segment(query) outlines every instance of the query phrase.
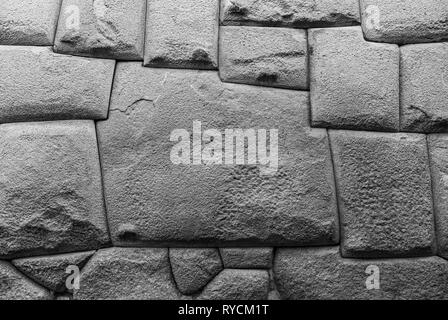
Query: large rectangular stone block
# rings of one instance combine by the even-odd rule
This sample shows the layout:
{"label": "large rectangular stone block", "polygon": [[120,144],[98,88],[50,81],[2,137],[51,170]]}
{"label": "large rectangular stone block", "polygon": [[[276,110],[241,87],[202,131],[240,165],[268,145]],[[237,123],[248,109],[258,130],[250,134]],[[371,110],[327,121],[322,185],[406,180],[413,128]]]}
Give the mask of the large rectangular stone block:
{"label": "large rectangular stone block", "polygon": [[[338,242],[338,223],[331,158],[326,131],[321,129],[310,129],[308,123],[309,96],[305,92],[221,83],[217,72],[145,68],[137,63],[118,63],[109,120],[98,123],[100,148],[102,156],[108,213],[114,244],[127,246],[145,244],[211,244],[286,245],[333,244]],[[266,137],[278,129],[278,169],[273,168],[274,157],[268,166],[248,163],[248,159],[241,165],[235,165],[233,149],[227,148],[217,160],[208,158],[211,145],[220,151],[219,140],[224,144],[225,129],[267,129]],[[216,130],[213,137],[204,136],[201,144],[201,133],[193,133],[194,142],[189,141],[194,121],[200,121],[202,130]],[[178,131],[187,147],[193,146],[192,155],[184,148],[185,159],[178,160]],[[269,150],[275,151],[275,135],[273,135]],[[252,141],[246,147],[249,154],[253,154]],[[259,133],[259,146],[263,145],[263,135]],[[175,132],[174,140],[169,138]]]}

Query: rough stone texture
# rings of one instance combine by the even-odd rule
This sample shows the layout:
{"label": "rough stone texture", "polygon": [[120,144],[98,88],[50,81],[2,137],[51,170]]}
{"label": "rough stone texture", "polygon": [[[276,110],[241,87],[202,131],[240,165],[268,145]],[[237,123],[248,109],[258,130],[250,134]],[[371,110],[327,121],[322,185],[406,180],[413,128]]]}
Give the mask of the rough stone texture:
{"label": "rough stone texture", "polygon": [[302,30],[279,28],[239,27],[227,26],[229,27],[221,27],[220,40],[220,76],[223,81],[248,84],[262,85],[295,89],[308,89],[308,56],[306,31]]}
{"label": "rough stone texture", "polygon": [[440,43],[436,44],[426,44],[408,45],[400,47],[401,53],[401,129],[404,131],[423,132],[444,132],[448,131],[448,78],[444,78],[448,68],[448,43]]}
{"label": "rough stone texture", "polygon": [[223,268],[218,249],[205,249],[169,248],[171,266],[177,287],[182,294],[192,294],[200,290],[214,278]]}
{"label": "rough stone texture", "polygon": [[90,121],[63,121],[61,122],[49,122],[6,124],[0,125],[0,207],[0,258],[11,258],[52,253],[89,250],[108,243],[108,238],[102,194],[101,177],[94,123]]}
{"label": "rough stone texture", "polygon": [[[135,63],[122,63],[117,66],[116,82],[109,119],[98,123],[99,142],[102,156],[106,199],[110,226],[114,245],[127,246],[138,244],[207,243],[207,246],[224,244],[271,245],[333,244],[338,242],[338,223],[331,158],[326,130],[308,128],[308,93],[302,92],[221,83],[216,72],[169,70],[145,68]],[[170,159],[171,148],[176,144],[169,139],[173,129],[184,129],[191,133],[193,122],[200,119],[203,129],[244,128],[258,128],[278,129],[279,171],[257,165],[174,165]]]}
{"label": "rough stone texture", "polygon": [[99,250],[88,263],[83,270],[81,274],[80,289],[74,291],[74,298],[78,300],[132,300],[134,299],[143,300],[178,299],[182,298],[177,290],[171,275],[168,253],[168,249],[158,248],[149,249],[119,248],[105,249]]}
{"label": "rough stone texture", "polygon": [[53,45],[54,38],[61,0],[0,0],[0,45],[21,45],[44,46]]}
{"label": "rough stone texture", "polygon": [[41,257],[36,257],[13,260],[13,265],[26,275],[41,285],[53,291],[62,293],[67,290],[65,282],[67,277],[71,274],[66,273],[67,267],[72,266],[77,266],[80,270],[94,253],[96,251],[90,251],[87,252]]}
{"label": "rough stone texture", "polygon": [[310,60],[310,80],[312,115],[312,125],[320,127],[326,127],[342,129],[392,131],[399,130],[399,50],[397,45],[370,43],[365,41],[360,27],[347,27],[345,28],[315,29],[309,30]]}
{"label": "rough stone texture", "polygon": [[224,25],[244,25],[267,26],[277,26],[303,28],[319,27],[344,26],[360,24],[360,17],[358,0],[265,0],[261,1],[257,0],[221,0],[221,23]]}
{"label": "rough stone texture", "polygon": [[448,134],[436,134],[428,136],[428,144],[430,156],[433,192],[435,218],[437,235],[438,254],[448,259]]}
{"label": "rough stone texture", "polygon": [[217,69],[218,65],[218,38],[219,24],[218,20],[219,10],[219,0],[148,0],[146,38],[145,57],[144,62],[146,66],[159,67],[191,68],[196,69]]}
{"label": "rough stone texture", "polygon": [[0,260],[0,300],[48,300],[53,299],[49,291],[45,289],[34,283],[22,275],[9,263]]}
{"label": "rough stone texture", "polygon": [[341,219],[342,249],[343,255],[349,257],[392,257],[429,255],[435,252],[432,199],[430,174],[426,140],[425,136],[418,134],[341,131],[330,131],[330,137],[334,161]]}
{"label": "rough stone texture", "polygon": [[0,122],[8,122],[48,120],[89,119],[103,119],[107,117],[108,107],[115,62],[111,60],[72,57],[53,53],[50,48],[40,47],[0,46],[0,74],[9,76],[0,76]]}
{"label": "rough stone texture", "polygon": [[[309,248],[305,249],[279,249],[274,264],[275,279],[282,298],[287,299],[385,299],[393,300],[414,299],[430,300],[435,299],[448,299],[448,263],[439,257],[383,260],[358,260],[342,259],[337,248]],[[377,266],[379,270],[379,280],[380,288],[368,290],[366,284],[370,274],[366,270],[368,266]]]}
{"label": "rough stone texture", "polygon": [[267,300],[269,288],[269,275],[267,271],[263,270],[249,270],[225,269],[209,283],[197,299],[202,300]]}
{"label": "rough stone texture", "polygon": [[397,0],[393,1],[387,0],[360,0],[362,15],[362,24],[364,33],[367,40],[372,41],[385,42],[401,44],[410,43],[433,42],[448,40],[448,21],[447,17],[448,7],[448,1],[432,0]]}
{"label": "rough stone texture", "polygon": [[271,268],[272,264],[273,248],[223,248],[220,250],[225,269],[226,268],[248,268],[261,269],[265,268],[267,269]]}
{"label": "rough stone texture", "polygon": [[[125,60],[143,60],[144,37],[145,33],[146,0],[134,0],[130,2],[118,0],[96,0],[92,1],[78,0],[64,0],[61,11],[55,43],[55,51],[60,53]],[[73,5],[79,8],[80,25],[78,27],[73,23],[72,18],[74,13],[72,9]]]}

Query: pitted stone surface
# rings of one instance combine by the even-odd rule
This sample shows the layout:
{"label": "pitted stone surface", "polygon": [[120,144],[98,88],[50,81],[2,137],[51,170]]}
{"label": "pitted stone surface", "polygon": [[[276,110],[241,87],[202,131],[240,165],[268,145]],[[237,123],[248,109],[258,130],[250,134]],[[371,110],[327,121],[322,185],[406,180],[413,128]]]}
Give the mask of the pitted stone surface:
{"label": "pitted stone surface", "polygon": [[401,129],[404,131],[421,132],[448,132],[448,43],[438,43],[436,44],[424,44],[408,45],[400,47],[401,53]]}
{"label": "pitted stone surface", "polygon": [[[331,159],[326,130],[308,128],[308,93],[302,92],[221,83],[216,72],[143,68],[137,63],[120,63],[117,68],[116,81],[109,120],[98,123],[99,139],[103,163],[105,191],[109,219],[114,245],[181,243],[233,244],[281,245],[334,244],[338,242],[338,224]],[[174,142],[170,142],[170,134],[177,129],[184,129],[191,133],[194,120],[201,120],[203,130],[231,128],[279,129],[279,167],[277,172],[269,172],[268,168],[252,165],[176,165],[171,162],[170,155]]]}
{"label": "pitted stone surface", "polygon": [[267,269],[271,268],[272,264],[273,254],[273,248],[223,248],[220,250],[225,269],[226,268],[248,268],[261,269],[265,268]]}
{"label": "pitted stone surface", "polygon": [[108,236],[103,205],[101,177],[94,123],[90,121],[63,121],[61,122],[47,122],[8,124],[0,125],[0,197],[0,257],[8,258],[87,250],[100,247],[108,242]]}
{"label": "pitted stone surface", "polygon": [[248,84],[262,85],[295,89],[308,89],[308,55],[306,30],[278,28],[240,27],[229,26],[220,28],[220,76],[223,81]]}
{"label": "pitted stone surface", "polygon": [[[55,51],[60,53],[87,56],[126,60],[143,60],[144,37],[145,33],[146,0],[120,1],[122,0],[96,0],[92,1],[78,0],[63,0],[62,6],[55,43]],[[76,22],[71,20],[79,10],[79,26],[74,25]]]}
{"label": "pitted stone surface", "polygon": [[211,281],[197,298],[200,300],[267,300],[269,288],[269,273],[265,270],[249,270],[229,269],[225,269]]}
{"label": "pitted stone surface", "polygon": [[[0,0],[0,45],[21,45],[44,46],[53,45],[54,38],[60,6],[61,0]],[[1,72],[3,76],[6,74]]]}
{"label": "pitted stone surface", "polygon": [[358,0],[303,0],[299,1],[293,0],[221,0],[221,23],[224,25],[244,25],[267,26],[275,26],[304,28],[342,26],[355,25],[360,23],[360,17]]}
{"label": "pitted stone surface", "polygon": [[99,250],[88,263],[83,270],[80,277],[80,289],[74,291],[74,298],[77,300],[131,300],[135,299],[142,300],[181,299],[182,297],[177,290],[171,275],[167,248],[136,249],[132,248],[113,248]]}
{"label": "pitted stone surface", "polygon": [[0,261],[0,300],[49,300],[53,298],[49,291],[34,283],[22,275],[8,262]]}
{"label": "pitted stone surface", "polygon": [[111,60],[84,58],[61,55],[53,53],[49,47],[0,46],[0,74],[5,75],[0,77],[0,122],[14,122],[44,120],[97,119],[105,119],[107,114],[115,62]]}
{"label": "pitted stone surface", "polygon": [[12,262],[15,267],[23,273],[44,287],[53,291],[61,293],[66,291],[66,279],[70,274],[66,272],[69,266],[76,266],[81,270],[90,257],[96,252],[94,251],[85,252],[50,256],[26,258],[14,260]]}
{"label": "pitted stone surface", "polygon": [[310,60],[310,80],[312,115],[312,125],[319,127],[325,127],[341,129],[391,131],[397,131],[399,127],[399,50],[398,45],[369,43],[364,40],[360,26],[341,28],[315,29],[309,30]]}
{"label": "pitted stone surface", "polygon": [[447,18],[448,6],[448,1],[432,0],[397,0],[393,1],[387,0],[360,0],[362,15],[362,24],[364,33],[367,40],[400,44],[443,41],[448,40],[448,20]]}
{"label": "pitted stone surface", "polygon": [[171,266],[176,284],[180,292],[184,294],[193,294],[200,290],[214,278],[223,268],[218,249],[209,248],[211,249],[181,248],[171,248],[169,250]]}
{"label": "pitted stone surface", "polygon": [[[383,260],[360,260],[342,259],[337,248],[299,248],[295,249],[279,249],[274,264],[274,270],[277,286],[283,299],[319,299],[323,300],[356,299],[420,300],[447,299],[448,295],[448,262],[439,257]],[[368,290],[367,283],[371,283],[368,275],[373,276],[375,271],[379,271],[379,288]]]}
{"label": "pitted stone surface", "polygon": [[146,66],[157,67],[189,68],[196,69],[218,69],[218,34],[219,24],[218,20],[219,10],[219,0],[148,0],[145,57],[144,62]]}
{"label": "pitted stone surface", "polygon": [[416,134],[343,131],[329,131],[333,154],[341,220],[342,252],[345,257],[391,257],[431,255],[435,250],[431,185],[426,139],[424,135]]}

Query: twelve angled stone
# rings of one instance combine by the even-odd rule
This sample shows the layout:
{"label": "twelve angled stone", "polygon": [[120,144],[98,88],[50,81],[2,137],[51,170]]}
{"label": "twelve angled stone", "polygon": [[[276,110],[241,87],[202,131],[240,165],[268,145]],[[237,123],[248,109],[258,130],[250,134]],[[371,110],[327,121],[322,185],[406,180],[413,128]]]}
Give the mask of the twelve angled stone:
{"label": "twelve angled stone", "polygon": [[360,27],[347,27],[345,28],[313,29],[309,30],[311,77],[310,87],[311,91],[312,119],[313,126],[343,129],[390,131],[397,131],[399,127],[399,50],[398,45],[370,43],[365,41]]}
{"label": "twelve angled stone", "polygon": [[85,58],[61,55],[53,53],[49,47],[39,47],[1,46],[0,51],[0,102],[0,122],[14,122],[44,120],[95,119],[103,119],[107,117],[109,101],[115,62],[111,60]]}
{"label": "twelve angled stone", "polygon": [[66,285],[66,278],[71,274],[66,272],[69,266],[77,266],[80,270],[88,260],[96,251],[90,251],[88,252],[76,253],[51,256],[36,257],[13,260],[12,262],[15,267],[41,285],[53,291],[59,292],[63,292],[67,290]]}
{"label": "twelve angled stone", "polygon": [[360,24],[359,4],[357,0],[279,0],[221,0],[221,23],[224,25],[246,25],[269,26],[295,27],[300,28],[344,26]]}
{"label": "twelve angled stone", "polygon": [[431,255],[435,250],[431,183],[426,140],[425,135],[418,134],[361,132],[351,131],[331,131],[330,136],[333,153],[341,219],[342,252],[345,257],[393,257]]}
{"label": "twelve angled stone", "polygon": [[[109,120],[98,123],[99,139],[103,163],[105,190],[110,225],[114,244],[128,246],[151,243],[164,244],[206,243],[217,246],[221,244],[278,245],[334,244],[339,241],[338,223],[331,158],[326,130],[309,128],[308,121],[309,100],[306,92],[222,83],[216,72],[145,68],[137,63],[120,63],[117,67],[116,81]],[[206,147],[212,140],[203,135],[205,151],[201,152],[201,130],[195,129],[194,165],[186,149],[180,164],[177,133],[181,132],[184,146],[188,146],[193,124],[200,121],[202,130],[215,129],[213,141],[217,144],[227,129],[267,129],[266,137],[272,134],[274,144],[265,144],[274,151],[276,147],[274,129],[278,129],[278,170],[273,157],[267,167],[259,163],[235,165],[233,148],[226,148],[226,159],[218,154],[217,160],[200,161],[202,156],[210,158]],[[259,132],[260,145],[264,145],[263,135]],[[258,156],[264,157],[260,146]]]}
{"label": "twelve angled stone", "polygon": [[309,300],[320,299],[386,299],[390,300],[417,299],[427,300],[440,299],[446,300],[448,296],[448,263],[444,259],[437,257],[384,260],[354,260],[341,258],[337,247],[332,248],[279,249],[274,262],[274,272],[278,289],[283,299],[305,299]]}
{"label": "twelve angled stone", "polygon": [[220,250],[222,259],[224,264],[224,268],[257,268],[261,269],[263,268],[270,269],[272,264],[273,248],[221,248]]}
{"label": "twelve angled stone", "polygon": [[93,121],[62,121],[60,122],[37,122],[0,125],[0,210],[0,258],[11,258],[54,253],[88,250],[100,247],[108,243],[108,236],[103,203],[100,167],[94,125]]}
{"label": "twelve angled stone", "polygon": [[444,132],[448,131],[448,43],[439,43],[437,44],[427,44],[407,45],[400,48],[401,54],[401,129],[405,131],[422,132]]}
{"label": "twelve angled stone", "polygon": [[[0,45],[18,45],[41,46],[46,46],[53,45],[54,36],[56,29],[61,0],[0,0]],[[2,77],[8,74],[1,71]]]}
{"label": "twelve angled stone", "polygon": [[219,0],[148,0],[145,57],[144,62],[146,66],[157,67],[191,68],[196,69],[218,69],[218,36],[219,24],[218,20],[219,10]]}
{"label": "twelve angled stone", "polygon": [[227,26],[229,27],[221,27],[220,40],[220,76],[223,81],[230,82],[299,89],[308,89],[308,60],[307,39],[305,30],[278,28],[240,27]]}
{"label": "twelve angled stone", "polygon": [[[62,6],[55,43],[55,51],[60,53],[116,59],[131,60],[143,60],[143,54],[145,30],[146,4],[146,0],[134,0],[130,2],[118,0],[97,0],[93,1],[77,0],[63,0]],[[72,20],[79,18],[79,21]]]}
{"label": "twelve angled stone", "polygon": [[398,1],[382,0],[361,0],[362,22],[363,31],[367,40],[372,41],[384,42],[401,44],[427,42],[435,42],[448,40],[448,21],[447,17],[448,7],[448,2],[443,0],[402,0]]}

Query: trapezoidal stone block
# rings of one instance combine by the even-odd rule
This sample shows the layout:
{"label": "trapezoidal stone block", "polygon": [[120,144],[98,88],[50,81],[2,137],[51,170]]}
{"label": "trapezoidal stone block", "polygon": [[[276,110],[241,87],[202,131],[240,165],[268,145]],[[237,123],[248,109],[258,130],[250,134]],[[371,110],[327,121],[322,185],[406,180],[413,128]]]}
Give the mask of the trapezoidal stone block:
{"label": "trapezoidal stone block", "polygon": [[342,253],[344,257],[356,257],[365,258],[423,256],[435,253],[434,222],[430,173],[426,139],[425,135],[418,134],[339,131],[331,130],[330,137],[333,154],[341,220],[341,237]]}
{"label": "trapezoidal stone block", "polygon": [[[119,63],[109,120],[98,123],[108,214],[114,245],[126,246],[149,244],[197,244],[201,243],[231,245],[239,244],[256,245],[285,245],[334,244],[338,242],[338,221],[331,158],[326,130],[309,128],[308,121],[309,96],[305,92],[222,83],[217,72],[146,68],[137,63]],[[240,144],[244,137],[233,139],[235,132],[227,132],[229,143],[226,152],[218,152],[225,144],[225,129],[241,129],[241,134],[251,136],[247,149],[242,146],[236,154],[231,143]],[[264,159],[263,146],[273,151],[269,161],[253,162],[256,153],[259,159]],[[258,132],[258,151],[253,150],[256,132]],[[268,135],[273,143],[265,144]],[[194,126],[193,140],[189,140]]]}
{"label": "trapezoidal stone block", "polygon": [[49,46],[53,45],[54,38],[61,2],[61,0],[2,0],[0,3],[0,45],[18,45],[41,46]]}
{"label": "trapezoidal stone block", "polygon": [[344,27],[346,28],[309,29],[310,73],[310,81],[312,116],[312,126],[340,129],[386,131],[399,131],[399,49],[397,45],[372,43],[365,41],[360,27]]}
{"label": "trapezoidal stone block", "polygon": [[436,42],[448,40],[448,21],[447,17],[448,7],[448,2],[437,0],[401,0],[397,1],[381,0],[360,0],[361,7],[362,25],[366,40],[372,41],[403,44],[429,42]]}
{"label": "trapezoidal stone block", "polygon": [[96,249],[107,244],[109,240],[107,230],[101,181],[101,176],[94,121],[62,121],[60,122],[42,122],[7,124],[0,125],[0,165],[2,169],[0,177],[0,257],[3,259]]}
{"label": "trapezoidal stone block", "polygon": [[107,118],[115,61],[111,60],[76,57],[57,54],[53,53],[49,47],[0,46],[0,108],[0,122],[16,122],[45,120],[102,119]]}
{"label": "trapezoidal stone block", "polygon": [[55,51],[61,53],[76,55],[125,60],[143,60],[143,53],[145,32],[146,10],[146,0],[135,0],[130,2],[117,0],[97,0],[93,1],[77,0],[63,0],[55,42]]}

